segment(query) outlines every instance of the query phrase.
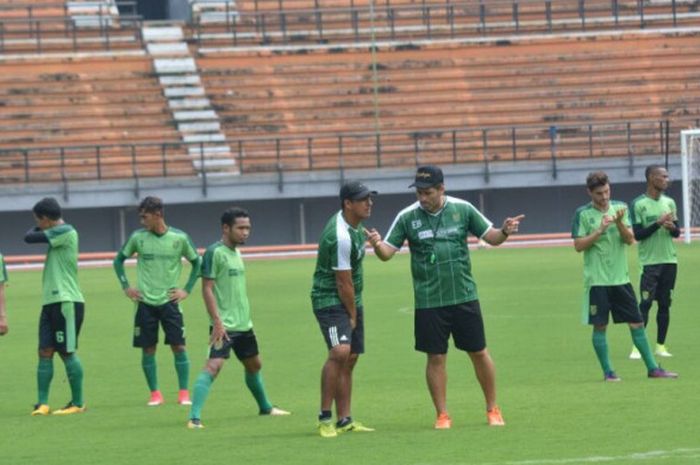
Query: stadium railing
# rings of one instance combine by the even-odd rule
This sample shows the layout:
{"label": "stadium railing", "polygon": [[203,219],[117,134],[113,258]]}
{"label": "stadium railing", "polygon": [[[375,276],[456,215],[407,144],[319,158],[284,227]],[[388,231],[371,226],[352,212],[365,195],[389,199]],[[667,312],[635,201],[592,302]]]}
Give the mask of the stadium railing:
{"label": "stadium railing", "polygon": [[26,3],[4,5],[0,3],[0,54],[18,53],[73,52],[103,50],[107,51],[129,48],[144,48],[141,34],[141,18],[136,12],[136,0],[120,0],[117,5],[122,13],[116,18],[100,4],[97,8],[93,20],[90,24],[69,15],[67,3],[62,1],[62,6],[58,7],[54,4]]}
{"label": "stadium railing", "polygon": [[[635,157],[679,153],[676,133],[687,125],[700,125],[700,121],[675,120],[671,121],[635,121],[601,124],[432,129],[428,131],[396,131],[377,133],[340,133],[333,136],[312,137],[242,138],[229,142],[232,156],[236,162],[236,172],[241,174],[269,172],[281,175],[286,171],[371,169],[393,167],[412,167],[423,163],[454,164],[472,163],[482,165],[485,179],[490,176],[490,164],[497,162],[543,161],[550,164],[552,177],[556,178],[560,161],[566,159],[598,159],[606,157],[624,157],[632,167]],[[221,173],[207,167],[210,160],[220,159],[223,155],[213,155],[206,150],[206,144],[169,143],[165,144],[144,143],[124,145],[97,145],[34,149],[26,148],[0,150],[0,184],[61,183],[67,193],[69,184],[83,181],[130,180],[138,197],[140,179],[151,177],[199,177],[205,196],[209,177]]]}
{"label": "stadium railing", "polygon": [[369,40],[407,40],[493,36],[519,34],[547,34],[567,32],[679,27],[689,24],[697,25],[700,15],[694,1],[674,0],[659,2],[612,0],[491,0],[487,2],[461,1],[424,1],[420,4],[393,1],[371,2],[343,8],[319,6],[318,1],[309,8],[287,8],[288,3],[255,0],[255,2],[240,2],[235,11],[228,2],[219,22],[203,21],[194,13],[190,34],[198,46],[221,46],[348,42],[365,42]]}

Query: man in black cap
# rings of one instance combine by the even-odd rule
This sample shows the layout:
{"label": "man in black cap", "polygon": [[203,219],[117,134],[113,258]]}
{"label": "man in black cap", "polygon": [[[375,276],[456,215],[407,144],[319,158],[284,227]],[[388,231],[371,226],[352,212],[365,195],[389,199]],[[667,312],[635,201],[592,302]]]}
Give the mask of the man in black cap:
{"label": "man in black cap", "polygon": [[366,231],[377,256],[383,261],[391,259],[407,239],[411,255],[411,268],[413,280],[415,307],[415,349],[427,354],[426,378],[437,415],[435,429],[450,429],[451,422],[446,403],[446,359],[449,335],[453,336],[456,348],[468,352],[485,397],[488,425],[501,426],[505,424],[496,400],[495,368],[486,346],[485,336],[475,281],[472,276],[467,240],[468,232],[494,246],[504,242],[518,227],[524,215],[506,219],[500,229],[493,228],[492,223],[469,202],[446,195],[442,170],[438,166],[428,165],[417,168],[415,182],[408,187],[415,187],[418,201],[401,211],[392,224],[384,241],[376,230]]}
{"label": "man in black cap", "polygon": [[[362,263],[365,253],[366,234],[361,222],[370,217],[373,202],[372,197],[377,194],[358,181],[349,181],[343,185],[340,191],[341,210],[332,216],[321,233],[311,295],[313,309],[328,349],[328,356],[321,373],[321,403],[318,426],[321,437],[334,437],[343,432],[367,432],[374,431],[351,418],[351,400],[352,372],[360,354],[364,352],[364,335],[362,298],[363,278]],[[337,422],[333,424],[331,408],[335,400]]]}

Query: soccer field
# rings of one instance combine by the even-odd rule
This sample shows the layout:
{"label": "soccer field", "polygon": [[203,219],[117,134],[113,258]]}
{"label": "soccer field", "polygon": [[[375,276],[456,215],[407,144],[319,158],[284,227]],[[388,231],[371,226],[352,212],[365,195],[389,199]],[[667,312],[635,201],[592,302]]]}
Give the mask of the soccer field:
{"label": "soccer field", "polygon": [[[167,404],[156,408],[146,407],[148,394],[141,370],[139,351],[131,347],[133,305],[124,297],[111,268],[82,268],[79,279],[86,298],[86,317],[78,348],[85,370],[86,414],[63,417],[30,417],[35,395],[37,330],[40,301],[40,271],[13,271],[7,291],[10,334],[0,339],[0,465],[152,464],[324,464],[328,463],[406,465],[573,465],[594,463],[683,465],[700,463],[700,355],[698,351],[700,320],[700,245],[679,245],[679,273],[667,345],[675,357],[661,360],[664,366],[681,374],[679,380],[647,380],[643,363],[626,359],[632,345],[626,324],[609,327],[610,357],[623,382],[605,384],[590,342],[591,328],[580,324],[580,301],[582,293],[582,257],[570,247],[542,249],[487,249],[471,251],[486,325],[488,343],[498,370],[499,403],[508,426],[492,429],[485,425],[483,398],[466,355],[451,348],[449,359],[448,406],[453,420],[452,430],[433,430],[434,412],[424,381],[424,355],[413,351],[412,292],[407,254],[383,264],[371,255],[365,261],[366,354],[361,357],[354,376],[353,417],[377,430],[323,439],[316,434],[320,370],[327,354],[308,302],[314,259],[258,260],[247,262],[247,276],[255,328],[260,344],[266,386],[272,402],[294,413],[289,417],[258,417],[256,404],[245,387],[241,365],[232,358],[213,386],[203,412],[204,430],[187,430],[188,408],[176,405],[176,381],[170,348],[161,344],[158,350],[159,379]],[[192,383],[206,358],[208,324],[198,285],[184,305]],[[51,408],[59,408],[71,398],[62,363],[57,357],[50,399]],[[632,282],[637,289],[637,264],[631,259]],[[649,327],[650,342],[654,341],[656,329],[653,317]]]}

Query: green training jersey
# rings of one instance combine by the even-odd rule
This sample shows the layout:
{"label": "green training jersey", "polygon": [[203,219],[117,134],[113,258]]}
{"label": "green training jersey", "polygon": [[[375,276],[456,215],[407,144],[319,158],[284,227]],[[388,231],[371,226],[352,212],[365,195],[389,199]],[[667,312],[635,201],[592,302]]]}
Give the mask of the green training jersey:
{"label": "green training jersey", "polygon": [[[610,286],[626,284],[630,282],[626,252],[626,245],[623,241],[616,225],[612,222],[604,233],[595,242],[590,248],[584,251],[584,284],[587,288],[591,286]],[[581,238],[589,235],[599,228],[604,215],[614,217],[618,210],[628,208],[624,202],[611,200],[607,212],[601,212],[590,203],[577,209],[573,218],[572,231],[572,238]],[[631,226],[627,209],[623,218],[623,224],[627,227]]]}
{"label": "green training jersey", "polygon": [[385,242],[398,250],[407,239],[411,255],[411,269],[413,280],[415,308],[419,309],[443,307],[478,300],[477,288],[471,272],[471,264],[467,241],[468,233],[480,238],[491,228],[492,223],[469,202],[446,195],[444,207],[437,213],[429,213],[416,202],[403,210],[397,215],[386,236]]}
{"label": "green training jersey", "polygon": [[163,235],[158,235],[145,229],[140,229],[134,232],[123,246],[120,253],[126,257],[131,257],[134,253],[138,254],[137,265],[137,287],[143,297],[142,301],[150,305],[157,306],[165,304],[170,300],[168,294],[169,290],[178,288],[182,269],[182,256],[191,261],[197,260],[198,256],[196,249],[190,238],[185,232],[169,226],[167,230]]}
{"label": "green training jersey", "polygon": [[3,283],[8,281],[8,276],[6,267],[3,255],[0,252],[0,283]]}
{"label": "green training jersey", "polygon": [[204,255],[202,267],[202,278],[214,280],[214,294],[216,298],[218,312],[226,331],[249,331],[253,326],[250,314],[250,309],[246,287],[245,267],[239,250],[229,248],[221,240],[208,247]]}
{"label": "green training jersey", "polygon": [[355,296],[355,305],[362,306],[363,275],[362,262],[365,255],[365,246],[366,238],[362,222],[354,229],[345,221],[341,210],[330,218],[323,230],[319,241],[316,266],[314,274],[311,295],[312,305],[315,310],[321,309],[342,304],[337,289],[335,271],[351,270]]}
{"label": "green training jersey", "polygon": [[68,224],[61,224],[43,231],[49,242],[42,278],[43,292],[43,304],[46,305],[59,302],[85,302],[78,283],[78,257],[79,239],[78,234],[74,227]]}
{"label": "green training jersey", "polygon": [[[677,263],[676,249],[670,231],[661,227],[650,236],[638,242],[638,253],[641,266],[658,264]],[[677,209],[674,200],[663,194],[656,200],[644,194],[633,200],[631,210],[631,221],[633,225],[638,225],[645,228],[653,224],[663,215],[672,212],[675,220],[677,216]]]}

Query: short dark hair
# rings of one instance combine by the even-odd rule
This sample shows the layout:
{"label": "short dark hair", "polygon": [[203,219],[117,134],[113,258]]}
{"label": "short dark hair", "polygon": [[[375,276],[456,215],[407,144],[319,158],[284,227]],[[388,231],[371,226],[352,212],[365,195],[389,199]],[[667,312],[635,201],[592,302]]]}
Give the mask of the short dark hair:
{"label": "short dark hair", "polygon": [[249,218],[250,216],[247,210],[239,207],[231,207],[224,211],[221,217],[221,222],[222,226],[224,225],[233,226],[235,223],[237,218]]}
{"label": "short dark hair", "polygon": [[586,179],[586,184],[589,191],[591,191],[599,187],[609,184],[608,176],[605,172],[601,171],[590,172]]}
{"label": "short dark hair", "polygon": [[39,218],[45,217],[52,221],[59,220],[62,215],[61,207],[56,199],[52,197],[46,197],[41,200],[35,204],[32,210],[35,216]]}
{"label": "short dark hair", "polygon": [[153,196],[146,196],[141,202],[139,206],[139,212],[152,213],[157,213],[164,214],[164,206],[163,201],[159,197]]}
{"label": "short dark hair", "polygon": [[645,170],[645,179],[649,182],[650,178],[654,173],[663,168],[661,165],[656,164],[652,164],[652,165],[647,166]]}

